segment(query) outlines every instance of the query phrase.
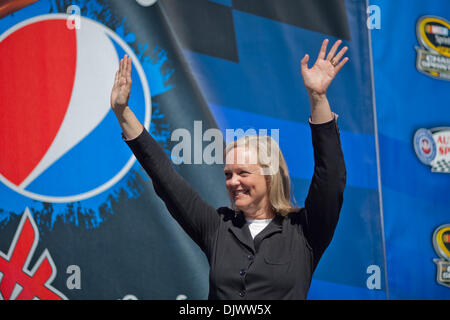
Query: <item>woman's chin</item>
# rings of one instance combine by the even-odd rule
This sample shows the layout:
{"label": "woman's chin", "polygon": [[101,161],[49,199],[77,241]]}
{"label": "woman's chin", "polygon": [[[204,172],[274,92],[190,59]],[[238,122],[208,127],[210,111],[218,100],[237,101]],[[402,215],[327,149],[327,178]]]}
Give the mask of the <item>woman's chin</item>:
{"label": "woman's chin", "polygon": [[241,211],[245,210],[248,206],[248,204],[242,201],[238,201],[240,200],[236,201],[235,202],[235,206],[237,210]]}

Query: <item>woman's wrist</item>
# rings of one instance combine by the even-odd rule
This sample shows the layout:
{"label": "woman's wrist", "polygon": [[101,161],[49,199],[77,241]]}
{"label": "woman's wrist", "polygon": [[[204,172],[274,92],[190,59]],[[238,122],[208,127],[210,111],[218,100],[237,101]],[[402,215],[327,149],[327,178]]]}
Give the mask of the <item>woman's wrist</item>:
{"label": "woman's wrist", "polygon": [[123,114],[126,108],[128,108],[128,105],[126,104],[118,104],[114,105],[111,105],[111,107],[113,111],[116,115],[117,116],[119,116]]}
{"label": "woman's wrist", "polygon": [[315,91],[308,90],[308,95],[310,99],[311,103],[319,103],[323,101],[327,100],[326,93],[319,93]]}
{"label": "woman's wrist", "polygon": [[327,122],[333,119],[333,116],[329,104],[328,100],[325,93],[321,94],[314,92],[308,91],[309,96],[311,105],[311,116],[310,121],[314,124],[318,124]]}
{"label": "woman's wrist", "polygon": [[132,111],[128,106],[118,108],[113,109],[122,130],[122,133],[126,140],[131,140],[139,136],[143,132],[143,127]]}

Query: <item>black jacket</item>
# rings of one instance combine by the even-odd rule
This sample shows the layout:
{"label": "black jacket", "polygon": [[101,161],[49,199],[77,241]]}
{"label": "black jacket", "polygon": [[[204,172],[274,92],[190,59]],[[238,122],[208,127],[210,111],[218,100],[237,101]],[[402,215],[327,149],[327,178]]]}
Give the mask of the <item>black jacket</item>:
{"label": "black jacket", "polygon": [[174,169],[169,159],[164,151],[145,129],[140,136],[127,142],[137,159],[151,178],[158,196],[164,201],[170,213],[188,234],[200,247],[206,255],[210,265],[209,285],[209,299],[306,299],[313,272],[320,258],[332,239],[343,200],[343,195],[346,179],[346,172],[336,120],[317,125],[311,124],[315,166],[314,173],[304,208],[299,209],[285,216],[278,215],[253,240],[243,213],[238,214],[226,207],[216,209],[207,204]]}

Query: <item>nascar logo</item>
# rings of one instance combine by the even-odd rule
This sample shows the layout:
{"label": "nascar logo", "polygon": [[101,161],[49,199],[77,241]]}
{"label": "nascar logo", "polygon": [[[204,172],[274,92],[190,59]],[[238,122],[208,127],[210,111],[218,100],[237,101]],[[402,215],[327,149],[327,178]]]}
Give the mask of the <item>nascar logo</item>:
{"label": "nascar logo", "polygon": [[424,16],[418,19],[416,27],[416,32],[420,47],[416,47],[417,54],[416,63],[416,68],[421,72],[433,78],[444,80],[450,80],[450,39],[449,35],[450,25],[447,20],[439,17],[429,16]]}
{"label": "nascar logo", "polygon": [[31,18],[13,26],[0,36],[0,68],[4,74],[0,88],[0,138],[0,181],[17,192],[33,199],[48,202],[69,202],[83,200],[105,191],[121,179],[133,165],[135,158],[120,138],[120,129],[110,108],[109,96],[112,86],[115,72],[119,66],[119,58],[125,54],[130,56],[134,65],[132,76],[133,86],[130,103],[138,118],[149,129],[151,109],[149,88],[142,66],[130,47],[114,32],[96,21],[81,16],[81,28],[67,28],[68,14],[50,14]]}

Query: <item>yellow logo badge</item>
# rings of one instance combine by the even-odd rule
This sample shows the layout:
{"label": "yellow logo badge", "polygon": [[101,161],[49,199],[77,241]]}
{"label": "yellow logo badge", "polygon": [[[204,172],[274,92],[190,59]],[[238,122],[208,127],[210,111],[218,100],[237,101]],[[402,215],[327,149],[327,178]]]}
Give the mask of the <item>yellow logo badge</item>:
{"label": "yellow logo badge", "polygon": [[433,245],[435,250],[437,254],[441,259],[436,259],[432,260],[437,264],[437,282],[442,285],[450,287],[450,224],[446,224],[439,227],[434,231],[433,236]]}
{"label": "yellow logo badge", "polygon": [[423,16],[418,21],[416,27],[417,38],[420,45],[420,47],[416,47],[417,55],[416,66],[419,71],[431,77],[450,81],[450,23],[442,18],[431,16]]}

